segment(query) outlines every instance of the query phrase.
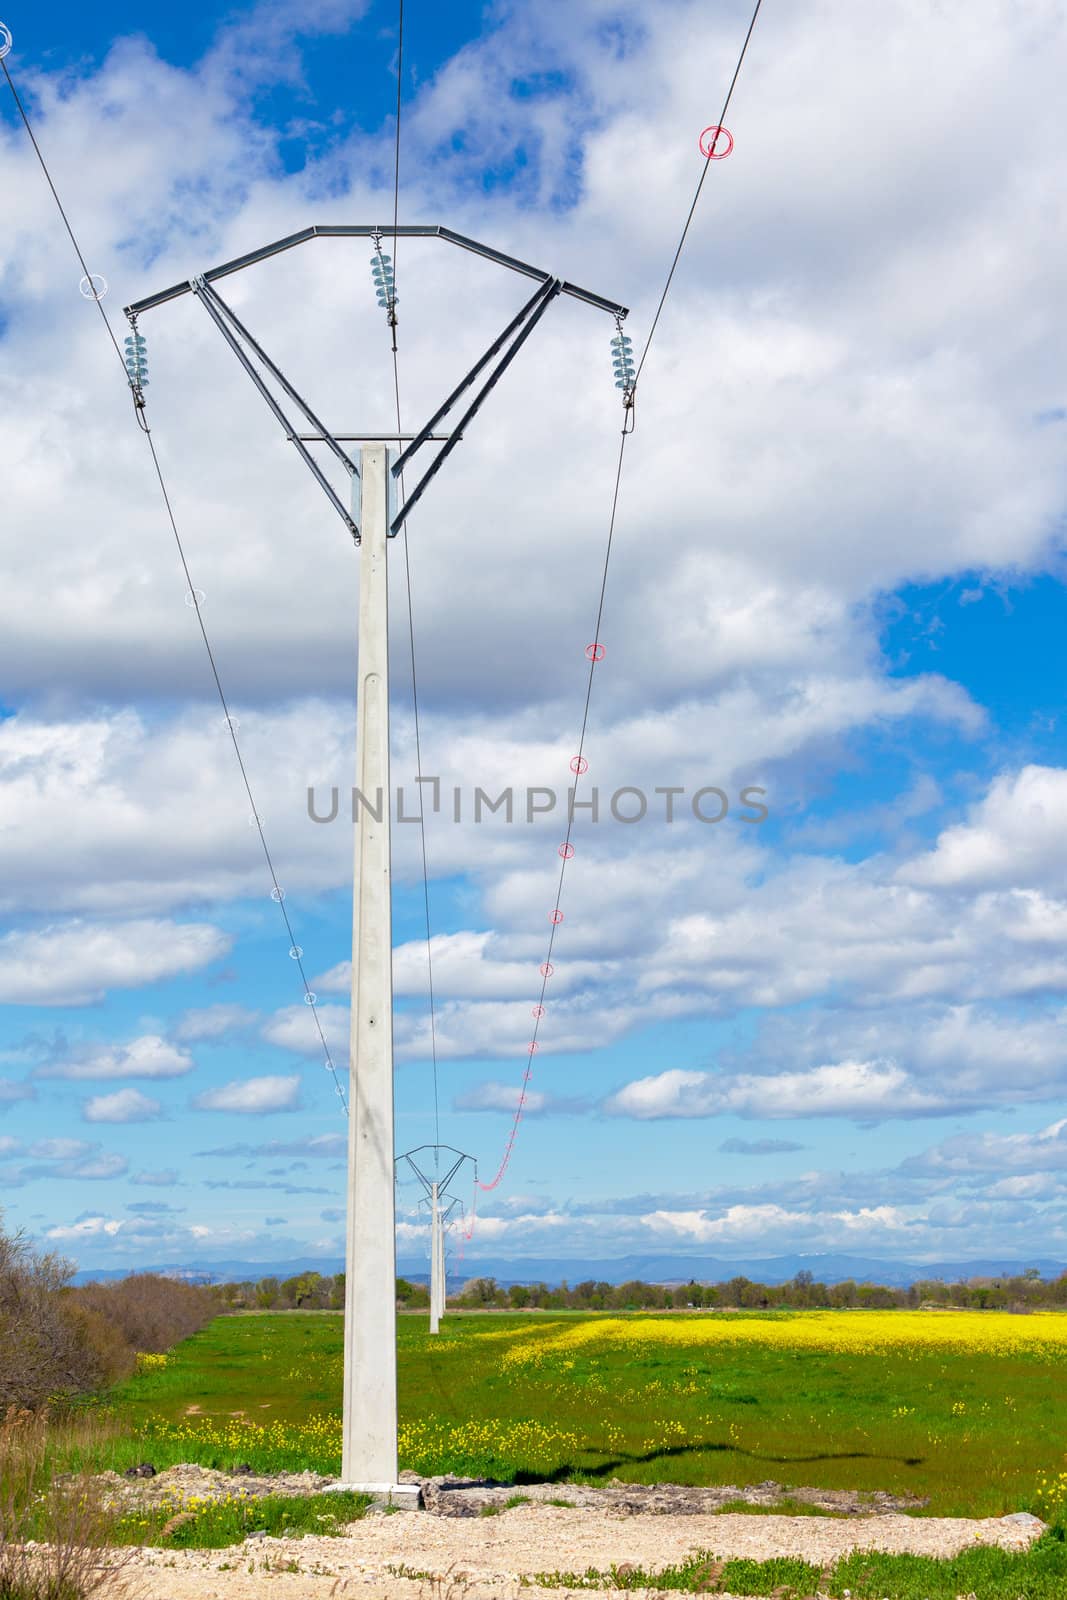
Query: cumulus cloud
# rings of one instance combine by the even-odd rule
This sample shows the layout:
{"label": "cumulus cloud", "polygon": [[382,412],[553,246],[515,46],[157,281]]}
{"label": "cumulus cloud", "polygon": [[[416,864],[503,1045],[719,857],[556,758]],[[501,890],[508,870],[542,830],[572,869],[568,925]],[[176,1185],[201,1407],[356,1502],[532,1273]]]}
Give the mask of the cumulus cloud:
{"label": "cumulus cloud", "polygon": [[176,1169],[143,1170],[130,1176],[129,1182],[136,1186],[159,1187],[167,1187],[176,1186],[179,1181],[179,1175]]}
{"label": "cumulus cloud", "polygon": [[295,1075],[269,1075],[233,1081],[215,1089],[205,1091],[195,1097],[192,1103],[197,1110],[257,1115],[298,1109],[301,1078]]}
{"label": "cumulus cloud", "polygon": [[[454,1104],[456,1110],[501,1112],[512,1113],[518,1108],[521,1090],[518,1084],[511,1085],[489,1080],[456,1097]],[[535,1089],[527,1089],[523,1106],[524,1114],[534,1115],[548,1111],[558,1114],[579,1113],[590,1110],[591,1101],[564,1098]]]}
{"label": "cumulus cloud", "polygon": [[[0,938],[0,1001],[8,1004],[83,1005],[101,1000],[109,989],[136,987],[165,978],[198,971],[227,952],[232,940],[211,925],[142,920],[116,924],[92,924],[77,920],[36,931],[11,932]],[[0,741],[6,728],[0,723]]]}
{"label": "cumulus cloud", "polygon": [[1067,770],[1029,764],[1017,771],[1000,773],[980,802],[973,807],[967,820],[943,830],[934,849],[899,870],[906,881],[953,889],[1030,889],[1045,894],[1067,891],[1067,850],[1062,823],[1067,807]]}
{"label": "cumulus cloud", "polygon": [[160,1102],[145,1095],[135,1088],[127,1088],[108,1095],[93,1096],[83,1102],[82,1111],[83,1120],[92,1123],[126,1123],[153,1121],[160,1116],[162,1109]]}
{"label": "cumulus cloud", "polygon": [[8,1156],[25,1157],[9,1165],[4,1174],[4,1183],[13,1187],[40,1180],[104,1181],[126,1175],[129,1165],[127,1159],[117,1153],[105,1151],[98,1142],[90,1142],[69,1137],[55,1137],[33,1141],[25,1149],[13,1143],[7,1152]]}
{"label": "cumulus cloud", "polygon": [[227,1160],[242,1158],[271,1159],[287,1156],[336,1160],[345,1158],[347,1150],[347,1137],[342,1132],[316,1135],[309,1135],[299,1139],[283,1141],[274,1140],[255,1144],[242,1142],[202,1151],[195,1152],[196,1156]]}
{"label": "cumulus cloud", "polygon": [[674,1069],[630,1082],[606,1100],[603,1108],[610,1114],[644,1119],[704,1117],[726,1114],[766,1118],[837,1116],[864,1119],[925,1114],[950,1109],[946,1097],[910,1081],[902,1069],[886,1061],[846,1061],[825,1064],[806,1071],[733,1076]]}
{"label": "cumulus cloud", "polygon": [[189,1010],[180,1018],[171,1031],[173,1038],[182,1043],[192,1043],[200,1041],[219,1041],[250,1028],[259,1020],[256,1013],[240,1004],[220,1004]]}
{"label": "cumulus cloud", "polygon": [[189,1053],[156,1034],[139,1036],[126,1045],[104,1046],[90,1046],[74,1051],[66,1051],[56,1060],[37,1067],[35,1076],[44,1078],[76,1081],[138,1079],[163,1080],[185,1075],[193,1070],[194,1062]]}

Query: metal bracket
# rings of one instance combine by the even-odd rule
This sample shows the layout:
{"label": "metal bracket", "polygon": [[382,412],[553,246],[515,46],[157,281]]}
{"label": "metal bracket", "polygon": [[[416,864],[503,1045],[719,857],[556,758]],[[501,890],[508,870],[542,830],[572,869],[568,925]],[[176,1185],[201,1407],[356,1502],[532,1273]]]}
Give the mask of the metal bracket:
{"label": "metal bracket", "polygon": [[452,433],[389,525],[389,537],[395,537],[409,514],[464,433],[467,424],[471,421],[552,302],[564,290],[562,280],[550,278],[543,283],[405,449],[400,454],[391,469],[394,477],[399,477],[416,452],[432,435],[432,431],[508,341],[512,341],[456,425]]}
{"label": "metal bracket", "polygon": [[285,392],[297,405],[355,479],[359,477],[356,465],[328,431],[320,420],[258,343],[233,311],[201,275],[190,281],[190,287],[200,300],[282,427],[349,530],[356,544],[360,542],[359,527],[296,432],[294,426],[273,395],[242,345],[242,339]]}

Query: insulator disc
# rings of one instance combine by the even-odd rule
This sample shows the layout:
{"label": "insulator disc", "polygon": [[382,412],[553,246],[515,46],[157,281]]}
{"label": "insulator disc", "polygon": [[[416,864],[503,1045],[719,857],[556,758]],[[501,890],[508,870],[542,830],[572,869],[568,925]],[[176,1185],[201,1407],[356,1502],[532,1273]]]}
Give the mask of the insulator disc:
{"label": "insulator disc", "polygon": [[2,23],[0,23],[0,59],[6,56],[11,50],[13,43],[13,38],[10,30]]}
{"label": "insulator disc", "polygon": [[558,853],[563,860],[569,860],[573,858],[575,853],[575,847],[567,841],[559,846]]}
{"label": "insulator disc", "polygon": [[539,1046],[536,1041],[531,1041],[528,1046],[528,1053],[532,1055],[534,1053],[538,1050]]}
{"label": "insulator disc", "polygon": [[544,962],[539,968],[540,974],[546,979],[552,976],[555,970],[552,964],[548,962]]}
{"label": "insulator disc", "polygon": [[580,755],[575,755],[570,762],[570,770],[577,775],[583,775],[588,769],[588,763],[587,759]]}
{"label": "insulator disc", "polygon": [[545,1012],[545,1007],[539,1004],[532,1007],[532,1014],[534,1018],[540,1018],[544,1016]]}
{"label": "insulator disc", "polygon": [[585,652],[586,658],[591,661],[598,662],[604,658],[605,652],[605,646],[598,641],[587,646]]}
{"label": "insulator disc", "polygon": [[563,922],[564,918],[564,913],[557,906],[550,915],[550,920],[552,924],[557,926]]}

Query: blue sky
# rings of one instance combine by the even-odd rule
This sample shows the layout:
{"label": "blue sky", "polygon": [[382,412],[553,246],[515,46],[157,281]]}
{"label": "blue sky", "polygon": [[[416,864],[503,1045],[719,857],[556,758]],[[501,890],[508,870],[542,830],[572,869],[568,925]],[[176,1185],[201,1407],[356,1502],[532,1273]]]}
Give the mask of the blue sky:
{"label": "blue sky", "polygon": [[[1044,198],[1064,178],[1053,110],[1067,55],[1067,22],[1051,3],[1018,28],[999,0],[971,7],[965,52],[947,18],[892,0],[868,27],[842,0],[763,18],[730,117],[737,148],[710,179],[642,384],[637,434],[629,444],[587,750],[607,815],[579,824],[530,1106],[506,1180],[482,1198],[468,1258],[847,1251],[910,1259],[1067,1257],[1063,1018],[1067,925],[1067,751],[1061,701],[1067,356],[1059,304],[1063,246]],[[0,691],[0,1178],[6,1220],[91,1266],[339,1255],[343,1120],[313,1035],[127,397],[10,103],[0,98],[9,226],[0,245],[0,408],[6,459]],[[564,789],[579,724],[621,414],[609,369],[610,318],[570,301],[554,307],[411,521],[424,768],[465,794],[464,820],[429,819],[442,1137],[496,1171],[521,1076],[554,890],[560,819],[471,821],[473,789]],[[110,279],[109,310],[311,221],[375,221],[391,216],[397,34],[394,5],[267,2],[147,19],[136,8],[8,7],[13,71],[93,268]],[[406,5],[401,220],[443,222],[627,304],[640,348],[747,18],[736,3],[427,5]],[[351,543],[190,298],[147,315],[153,425],[272,850],[335,1058],[346,1065],[350,831],[309,820],[305,795],[351,784],[357,571]],[[229,281],[241,312],[335,427],[389,427],[392,369],[363,244],[318,242]],[[432,242],[397,250],[404,420],[419,422],[523,302],[522,280]],[[398,1148],[433,1136],[422,890],[414,829],[395,828]],[[415,772],[399,546],[393,550],[395,777]],[[611,821],[613,791],[684,788],[678,820]],[[1014,160],[977,166],[972,153],[991,114],[1013,129]],[[695,820],[687,798],[713,784],[732,800],[720,824]],[[403,1190],[399,1248],[418,1258],[425,1240]],[[767,821],[741,820],[744,786],[766,790]]]}

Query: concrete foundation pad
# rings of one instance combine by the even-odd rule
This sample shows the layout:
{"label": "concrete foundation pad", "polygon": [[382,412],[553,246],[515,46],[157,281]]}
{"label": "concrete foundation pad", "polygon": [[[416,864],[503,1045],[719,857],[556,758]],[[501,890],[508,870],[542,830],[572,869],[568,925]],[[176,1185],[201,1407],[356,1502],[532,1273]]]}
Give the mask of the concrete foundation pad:
{"label": "concrete foundation pad", "polygon": [[417,1483],[349,1482],[338,1482],[325,1487],[321,1492],[346,1492],[370,1496],[378,1503],[406,1510],[419,1510],[422,1505],[422,1494],[421,1485]]}

